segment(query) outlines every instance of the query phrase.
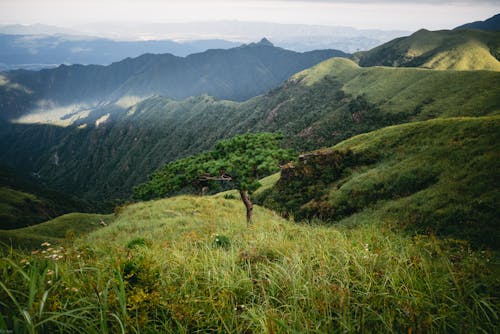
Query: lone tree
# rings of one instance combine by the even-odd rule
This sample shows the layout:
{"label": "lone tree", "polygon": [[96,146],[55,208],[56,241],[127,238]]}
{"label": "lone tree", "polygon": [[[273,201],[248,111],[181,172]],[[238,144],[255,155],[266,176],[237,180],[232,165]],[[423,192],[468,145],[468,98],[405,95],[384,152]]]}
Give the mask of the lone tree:
{"label": "lone tree", "polygon": [[292,158],[292,151],[280,148],[282,134],[258,133],[256,134],[245,134],[221,141],[216,144],[214,150],[202,153],[169,163],[151,175],[149,181],[134,188],[134,198],[139,199],[149,199],[161,197],[172,194],[190,186],[198,187],[204,184],[218,181],[229,182],[237,189],[246,208],[246,219],[249,224],[252,217],[253,205],[249,195],[260,187],[259,179],[279,170],[279,163]]}

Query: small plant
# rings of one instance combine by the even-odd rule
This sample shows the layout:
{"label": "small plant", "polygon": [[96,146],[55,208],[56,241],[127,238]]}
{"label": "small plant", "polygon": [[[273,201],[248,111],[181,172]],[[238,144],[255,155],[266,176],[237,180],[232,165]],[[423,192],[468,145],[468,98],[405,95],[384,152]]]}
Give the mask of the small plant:
{"label": "small plant", "polygon": [[132,249],[138,247],[146,247],[149,245],[149,241],[144,238],[138,237],[129,241],[127,245],[127,248]]}
{"label": "small plant", "polygon": [[224,235],[215,234],[214,237],[212,244],[215,247],[226,249],[228,249],[231,245],[231,243],[230,238]]}
{"label": "small plant", "polygon": [[224,194],[223,198],[229,200],[233,200],[238,198],[233,194],[229,193],[225,193],[227,194]]}

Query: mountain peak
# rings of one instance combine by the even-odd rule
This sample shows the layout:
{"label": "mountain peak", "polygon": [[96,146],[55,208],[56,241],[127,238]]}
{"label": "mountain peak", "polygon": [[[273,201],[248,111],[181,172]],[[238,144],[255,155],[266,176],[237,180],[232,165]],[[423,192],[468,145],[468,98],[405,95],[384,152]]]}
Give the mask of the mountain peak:
{"label": "mountain peak", "polygon": [[263,38],[256,44],[261,45],[270,46],[274,46],[274,44],[268,40],[268,39],[264,37],[265,38]]}

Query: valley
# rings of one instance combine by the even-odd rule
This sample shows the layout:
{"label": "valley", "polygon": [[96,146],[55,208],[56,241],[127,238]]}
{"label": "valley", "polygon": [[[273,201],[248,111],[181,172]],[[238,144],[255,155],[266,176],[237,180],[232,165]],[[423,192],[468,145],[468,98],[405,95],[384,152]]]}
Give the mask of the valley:
{"label": "valley", "polygon": [[493,28],[497,17],[448,30],[431,31],[422,29],[369,50],[348,54],[334,49],[300,53],[277,47],[266,39],[229,49],[213,49],[181,57],[168,54],[145,54],[108,65],[65,65],[39,71],[15,70],[0,74],[0,330],[21,333],[157,333],[328,333],[335,332],[444,333],[497,333],[500,308],[500,256],[498,172],[500,168],[500,37]]}

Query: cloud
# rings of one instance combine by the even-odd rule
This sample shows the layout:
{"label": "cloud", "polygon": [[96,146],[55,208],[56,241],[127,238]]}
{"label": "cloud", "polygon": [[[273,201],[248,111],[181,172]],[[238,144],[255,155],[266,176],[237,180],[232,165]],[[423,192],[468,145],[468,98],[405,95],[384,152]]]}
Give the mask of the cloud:
{"label": "cloud", "polygon": [[25,24],[42,23],[70,27],[93,24],[97,22],[141,22],[154,23],[216,21],[230,20],[341,26],[352,26],[358,28],[373,28],[395,30],[415,30],[420,28],[435,29],[448,29],[469,22],[487,19],[498,12],[500,0],[422,0],[418,1],[402,0],[219,0],[88,0],[0,0],[0,23],[21,23]]}

